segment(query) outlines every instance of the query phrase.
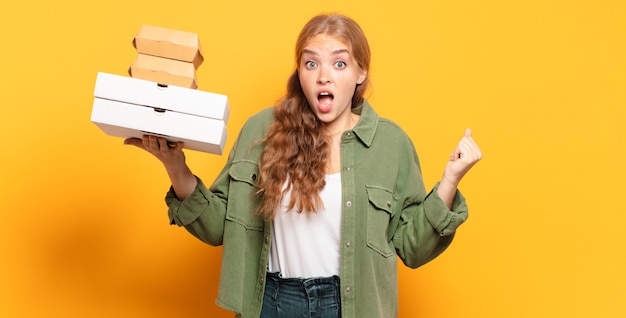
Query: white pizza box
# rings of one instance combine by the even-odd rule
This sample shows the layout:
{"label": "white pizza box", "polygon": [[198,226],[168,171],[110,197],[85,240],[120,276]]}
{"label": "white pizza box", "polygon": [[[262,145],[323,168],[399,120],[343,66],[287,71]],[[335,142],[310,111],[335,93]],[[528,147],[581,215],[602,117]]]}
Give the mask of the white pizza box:
{"label": "white pizza box", "polygon": [[227,123],[229,115],[228,99],[226,95],[219,94],[172,85],[163,85],[156,82],[101,72],[99,72],[97,76],[94,92],[95,97],[140,105],[165,109],[193,115],[221,120]]}
{"label": "white pizza box", "polygon": [[185,148],[205,152],[222,155],[227,136],[226,124],[222,121],[214,119],[186,114],[173,111],[163,111],[157,108],[137,105],[104,99],[95,97],[92,109],[91,121],[107,134],[113,136],[126,138],[133,137],[140,138],[144,135],[153,135],[164,137],[169,141],[184,141]]}
{"label": "white pizza box", "polygon": [[145,134],[165,137],[169,141],[183,141],[188,149],[217,154],[222,154],[227,136],[226,125],[229,114],[227,96],[193,89],[174,86],[160,86],[155,82],[100,72],[97,78],[94,93],[94,101],[90,120],[108,135],[127,138],[132,137],[139,138]]}

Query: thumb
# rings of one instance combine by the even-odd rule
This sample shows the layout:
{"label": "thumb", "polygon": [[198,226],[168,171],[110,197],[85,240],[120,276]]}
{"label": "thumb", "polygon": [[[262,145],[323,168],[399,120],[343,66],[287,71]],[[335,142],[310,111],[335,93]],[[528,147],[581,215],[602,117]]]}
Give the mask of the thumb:
{"label": "thumb", "polygon": [[124,144],[127,145],[132,145],[141,148],[143,148],[142,140],[138,138],[128,138],[124,140]]}
{"label": "thumb", "polygon": [[466,128],[464,135],[464,137],[470,137],[472,136],[472,132],[471,128]]}

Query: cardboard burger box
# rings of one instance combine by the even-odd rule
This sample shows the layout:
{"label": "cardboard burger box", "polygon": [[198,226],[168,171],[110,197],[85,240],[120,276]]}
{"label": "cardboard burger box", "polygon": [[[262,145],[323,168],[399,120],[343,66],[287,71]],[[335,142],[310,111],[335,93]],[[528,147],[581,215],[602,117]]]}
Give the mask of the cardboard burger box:
{"label": "cardboard burger box", "polygon": [[94,100],[91,116],[91,121],[107,134],[119,137],[140,137],[145,134],[165,137],[169,141],[183,141],[188,149],[217,154],[222,154],[227,136],[226,125],[229,115],[228,101],[227,96],[183,87],[162,85],[155,82],[100,72],[97,76],[94,92]]}
{"label": "cardboard burger box", "polygon": [[203,61],[203,57],[198,35],[195,33],[183,31],[148,25],[142,25],[133,40],[133,44],[138,53],[172,59],[192,63],[196,70]]}
{"label": "cardboard burger box", "polygon": [[195,89],[198,87],[196,77],[196,69],[192,63],[172,59],[162,58],[150,55],[142,54],[138,54],[128,71],[129,75],[135,78],[147,80],[168,85],[173,85]]}

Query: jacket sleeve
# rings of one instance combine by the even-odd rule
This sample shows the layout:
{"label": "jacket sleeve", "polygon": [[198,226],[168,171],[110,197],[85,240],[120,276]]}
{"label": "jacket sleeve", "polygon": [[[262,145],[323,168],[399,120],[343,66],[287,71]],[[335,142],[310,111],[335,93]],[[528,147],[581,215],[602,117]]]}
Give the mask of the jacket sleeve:
{"label": "jacket sleeve", "polygon": [[[227,211],[231,189],[231,169],[235,162],[258,157],[263,148],[263,143],[257,142],[264,137],[273,119],[273,108],[267,108],[248,119],[242,128],[229,154],[227,162],[220,173],[210,187],[206,187],[204,183],[197,177],[198,183],[193,193],[183,201],[178,200],[172,188],[167,194],[165,200],[168,206],[168,213],[171,224],[182,226],[190,233],[206,243],[215,246],[223,244],[224,228],[227,216]],[[233,191],[232,195],[236,195]]]}
{"label": "jacket sleeve", "polygon": [[207,188],[200,178],[196,177],[198,181],[196,188],[192,194],[182,201],[178,200],[172,188],[167,193],[165,199],[168,209],[168,214],[171,224],[185,227],[186,230],[199,239],[208,244],[216,246],[222,244],[227,205],[228,201],[229,181],[229,171],[237,144],[237,141],[231,152],[227,163],[209,189]]}
{"label": "jacket sleeve", "polygon": [[454,198],[451,209],[447,207],[437,193],[438,183],[426,196],[418,158],[410,140],[407,155],[412,160],[406,160],[407,164],[402,167],[398,178],[397,197],[400,210],[397,226],[393,236],[393,243],[397,253],[405,265],[412,268],[416,268],[429,262],[441,254],[451,244],[457,229],[468,218],[468,210],[465,199],[458,190]]}

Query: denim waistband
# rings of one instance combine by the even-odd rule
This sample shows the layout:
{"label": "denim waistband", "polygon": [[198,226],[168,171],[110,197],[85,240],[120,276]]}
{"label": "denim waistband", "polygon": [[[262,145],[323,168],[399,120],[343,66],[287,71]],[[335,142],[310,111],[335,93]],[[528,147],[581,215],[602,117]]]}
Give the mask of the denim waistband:
{"label": "denim waistband", "polygon": [[277,282],[284,285],[297,286],[303,286],[305,287],[314,285],[325,284],[335,284],[338,286],[340,280],[338,276],[323,277],[303,278],[282,278],[279,272],[274,272],[272,273],[268,272],[266,276],[268,281],[272,281]]}
{"label": "denim waistband", "polygon": [[339,276],[304,278],[285,278],[281,277],[280,273],[266,273],[266,283],[263,300],[263,306],[261,318],[288,318],[299,317],[322,318],[341,318],[341,304],[340,281]]}

